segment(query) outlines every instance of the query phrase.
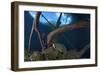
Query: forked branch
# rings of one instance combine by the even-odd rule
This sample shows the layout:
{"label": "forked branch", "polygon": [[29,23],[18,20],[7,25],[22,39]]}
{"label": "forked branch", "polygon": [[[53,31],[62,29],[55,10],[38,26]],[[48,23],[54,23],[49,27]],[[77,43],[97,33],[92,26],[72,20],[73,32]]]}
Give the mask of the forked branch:
{"label": "forked branch", "polygon": [[33,21],[33,23],[31,31],[29,38],[28,50],[30,51],[31,41],[32,35],[34,31],[36,32],[39,38],[42,49],[43,49],[42,38],[41,40],[40,32],[38,30],[39,23],[39,19],[41,14],[41,12],[36,12],[36,15]]}

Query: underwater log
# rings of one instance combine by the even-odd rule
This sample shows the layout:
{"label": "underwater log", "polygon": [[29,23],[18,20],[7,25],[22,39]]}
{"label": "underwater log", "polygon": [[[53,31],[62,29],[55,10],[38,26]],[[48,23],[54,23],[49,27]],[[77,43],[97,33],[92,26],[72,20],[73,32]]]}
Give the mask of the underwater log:
{"label": "underwater log", "polygon": [[54,30],[48,34],[47,39],[47,44],[50,45],[52,44],[53,40],[55,37],[57,35],[69,30],[77,29],[82,28],[89,27],[90,22],[86,21],[80,21],[74,24],[71,24],[60,27]]}

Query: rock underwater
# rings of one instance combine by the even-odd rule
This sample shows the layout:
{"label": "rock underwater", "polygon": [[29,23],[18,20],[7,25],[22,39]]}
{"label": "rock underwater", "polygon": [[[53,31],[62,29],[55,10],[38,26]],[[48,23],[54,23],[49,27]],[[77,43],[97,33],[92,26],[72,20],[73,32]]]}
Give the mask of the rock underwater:
{"label": "rock underwater", "polygon": [[72,49],[68,50],[67,49],[63,44],[57,43],[53,43],[53,46],[52,46],[48,48],[43,51],[39,52],[40,51],[35,51],[30,54],[31,53],[27,53],[25,56],[25,61],[40,61],[53,60],[57,60],[70,59],[77,59],[81,58],[81,57],[90,46],[89,44],[87,45],[82,49],[80,50],[82,51],[77,51],[76,49]]}

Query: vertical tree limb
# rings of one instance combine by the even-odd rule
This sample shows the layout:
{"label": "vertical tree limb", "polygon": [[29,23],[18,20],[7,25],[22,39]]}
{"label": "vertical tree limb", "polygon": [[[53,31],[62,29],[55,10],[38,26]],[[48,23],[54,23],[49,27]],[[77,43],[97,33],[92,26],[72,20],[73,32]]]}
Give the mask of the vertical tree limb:
{"label": "vertical tree limb", "polygon": [[57,29],[60,25],[60,20],[62,16],[62,13],[60,13],[60,15],[56,23],[56,27]]}
{"label": "vertical tree limb", "polygon": [[40,42],[42,48],[43,50],[43,46],[41,38],[40,33],[38,30],[39,23],[39,19],[41,14],[41,12],[36,12],[36,15],[33,21],[33,23],[31,31],[29,38],[28,51],[30,51],[30,48],[32,35],[34,31],[37,32]]}
{"label": "vertical tree limb", "polygon": [[40,32],[36,29],[37,34],[42,48],[42,52],[44,49],[43,43],[41,37]]}

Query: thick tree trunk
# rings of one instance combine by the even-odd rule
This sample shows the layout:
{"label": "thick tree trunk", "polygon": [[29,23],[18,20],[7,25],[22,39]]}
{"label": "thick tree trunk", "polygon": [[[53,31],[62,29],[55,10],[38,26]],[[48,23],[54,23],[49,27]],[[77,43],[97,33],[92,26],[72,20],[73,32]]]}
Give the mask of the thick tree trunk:
{"label": "thick tree trunk", "polygon": [[53,40],[55,37],[56,36],[61,33],[66,32],[64,31],[70,30],[82,28],[89,26],[90,23],[87,21],[80,21],[80,22],[73,24],[71,24],[60,27],[57,29],[49,33],[47,37],[47,44],[50,45],[52,44]]}

